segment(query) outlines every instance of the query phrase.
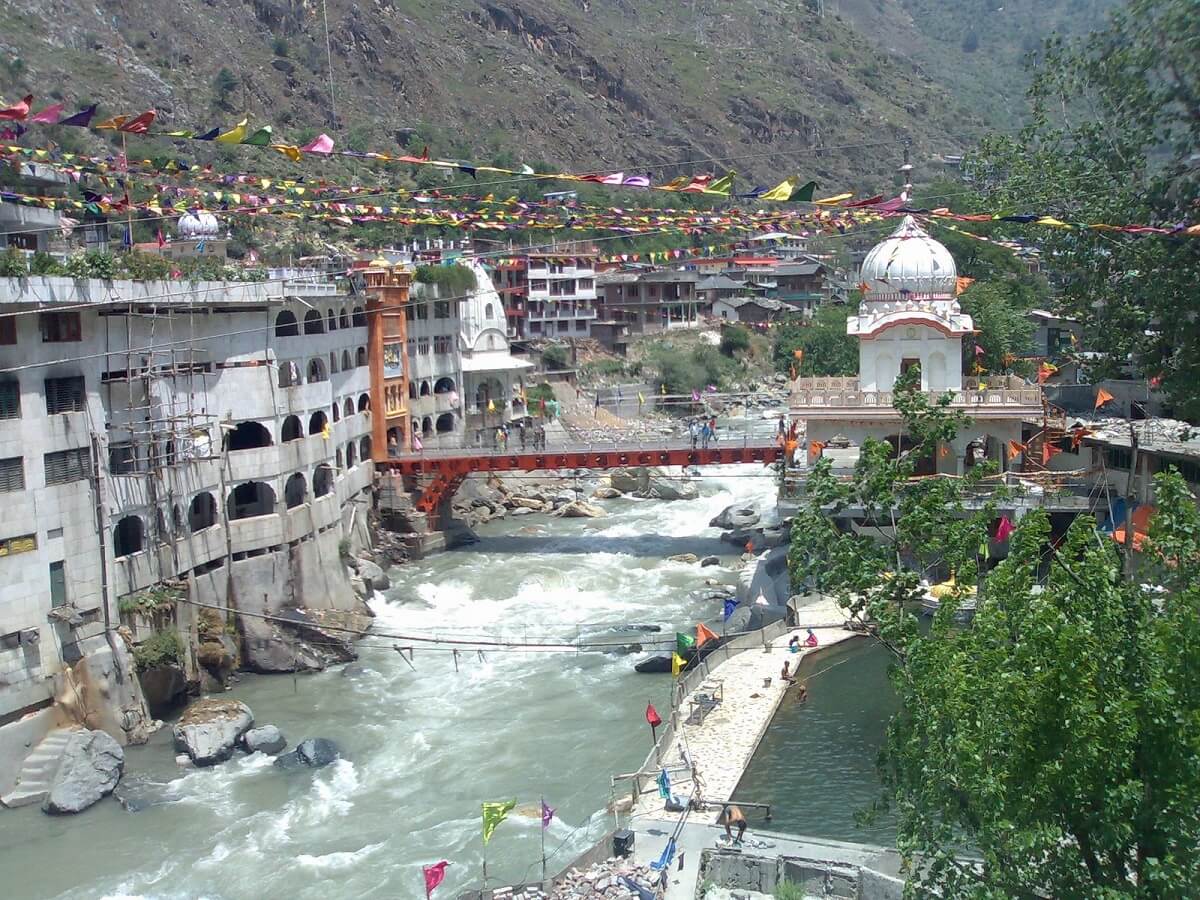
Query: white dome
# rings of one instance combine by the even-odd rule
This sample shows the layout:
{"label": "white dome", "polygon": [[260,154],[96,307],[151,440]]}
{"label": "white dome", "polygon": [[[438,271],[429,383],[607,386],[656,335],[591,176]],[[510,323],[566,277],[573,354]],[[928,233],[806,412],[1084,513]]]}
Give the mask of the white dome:
{"label": "white dome", "polygon": [[868,294],[892,294],[905,291],[951,297],[955,295],[957,272],[955,261],[945,246],[930,237],[910,216],[906,216],[898,228],[886,239],[874,247],[867,255],[862,266],[862,280],[867,286]]}
{"label": "white dome", "polygon": [[186,213],[179,218],[177,225],[177,235],[182,239],[194,239],[215,238],[220,234],[219,224],[215,216],[208,212],[192,210]]}

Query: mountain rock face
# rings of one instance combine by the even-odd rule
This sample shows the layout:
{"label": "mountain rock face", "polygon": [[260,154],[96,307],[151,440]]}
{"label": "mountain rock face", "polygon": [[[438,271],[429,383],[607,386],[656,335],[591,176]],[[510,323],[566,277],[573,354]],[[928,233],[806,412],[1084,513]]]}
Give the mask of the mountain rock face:
{"label": "mountain rock face", "polygon": [[[50,103],[62,98],[72,108],[99,101],[102,115],[154,108],[169,126],[201,129],[235,123],[243,113],[293,142],[327,131],[341,148],[395,150],[399,145],[452,157],[590,170],[648,171],[658,180],[697,170],[732,168],[757,182],[798,172],[828,188],[888,188],[906,140],[917,163],[960,152],[988,127],[1012,125],[1021,104],[1020,56],[1055,27],[1087,29],[1107,0],[708,0],[327,0],[328,44],[320,0],[181,0],[166,5],[145,0],[44,0],[36,5],[0,0],[0,56],[13,60],[0,69],[0,91],[6,99],[29,91]],[[286,171],[287,161],[251,148],[213,149],[256,170]],[[337,176],[342,161],[328,161],[325,172]],[[71,133],[63,144],[96,139]]]}

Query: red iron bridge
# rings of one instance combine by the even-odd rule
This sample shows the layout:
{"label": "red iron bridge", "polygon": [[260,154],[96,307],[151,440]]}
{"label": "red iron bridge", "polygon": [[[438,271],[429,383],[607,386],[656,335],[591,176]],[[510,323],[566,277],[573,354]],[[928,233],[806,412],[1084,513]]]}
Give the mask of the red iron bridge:
{"label": "red iron bridge", "polygon": [[489,447],[426,450],[398,455],[375,463],[377,470],[394,472],[405,476],[406,485],[419,495],[415,503],[417,510],[436,516],[444,502],[449,501],[467,476],[475,473],[530,472],[585,469],[604,470],[632,467],[694,467],[704,465],[751,464],[766,465],[784,459],[784,448],[774,432],[766,432],[760,427],[769,423],[757,422],[760,428],[755,431],[720,430],[717,441],[710,441],[707,447],[693,445],[689,436],[643,437],[626,441],[618,439],[605,441],[550,443],[546,449],[495,448]]}

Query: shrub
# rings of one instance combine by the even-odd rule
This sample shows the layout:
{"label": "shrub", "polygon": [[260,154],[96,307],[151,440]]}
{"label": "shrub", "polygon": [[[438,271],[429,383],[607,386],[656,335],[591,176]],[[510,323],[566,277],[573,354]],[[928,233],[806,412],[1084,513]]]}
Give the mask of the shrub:
{"label": "shrub", "polygon": [[722,329],[720,345],[721,354],[732,357],[736,352],[749,350],[751,343],[751,336],[749,331],[744,325],[730,325]]}
{"label": "shrub", "polygon": [[135,665],[138,671],[144,671],[163,665],[179,663],[184,653],[183,643],[177,631],[172,629],[159,631],[138,645],[134,647],[133,654]]}
{"label": "shrub", "polygon": [[274,54],[279,57],[287,57],[289,52],[289,47],[286,39],[281,36],[276,36],[272,41],[272,49]]}
{"label": "shrub", "polygon": [[65,268],[56,258],[45,252],[37,251],[30,261],[30,273],[35,275],[48,276],[62,275],[66,272]]}
{"label": "shrub", "polygon": [[84,255],[89,277],[109,281],[115,277],[117,269],[116,260],[111,253],[100,251],[89,251]]}
{"label": "shrub", "polygon": [[14,247],[10,247],[0,258],[0,277],[24,277],[27,273],[25,258],[23,254]]}
{"label": "shrub", "polygon": [[541,356],[543,364],[548,370],[562,370],[567,368],[569,363],[569,354],[566,345],[557,344],[550,344],[543,348]]}
{"label": "shrub", "polygon": [[77,280],[91,277],[90,266],[85,254],[81,253],[77,253],[69,257],[64,266],[66,274],[70,277]]}
{"label": "shrub", "polygon": [[469,267],[458,265],[439,265],[437,266],[420,266],[416,269],[414,280],[419,283],[436,286],[444,292],[443,296],[456,296],[465,294],[475,289],[477,285],[475,274]]}

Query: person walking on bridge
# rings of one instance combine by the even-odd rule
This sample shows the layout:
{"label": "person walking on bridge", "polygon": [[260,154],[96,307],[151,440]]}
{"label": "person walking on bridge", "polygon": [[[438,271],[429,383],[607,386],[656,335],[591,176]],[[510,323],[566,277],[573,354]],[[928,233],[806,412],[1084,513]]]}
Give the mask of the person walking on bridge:
{"label": "person walking on bridge", "polygon": [[701,443],[702,449],[708,450],[710,440],[712,436],[712,433],[708,422],[706,420],[701,427]]}
{"label": "person walking on bridge", "polygon": [[700,432],[701,430],[698,422],[694,418],[689,425],[689,429],[691,448],[693,451],[697,449],[697,445],[700,437]]}
{"label": "person walking on bridge", "polygon": [[715,416],[710,418],[708,425],[711,439],[713,443],[718,443],[717,428],[717,421]]}

